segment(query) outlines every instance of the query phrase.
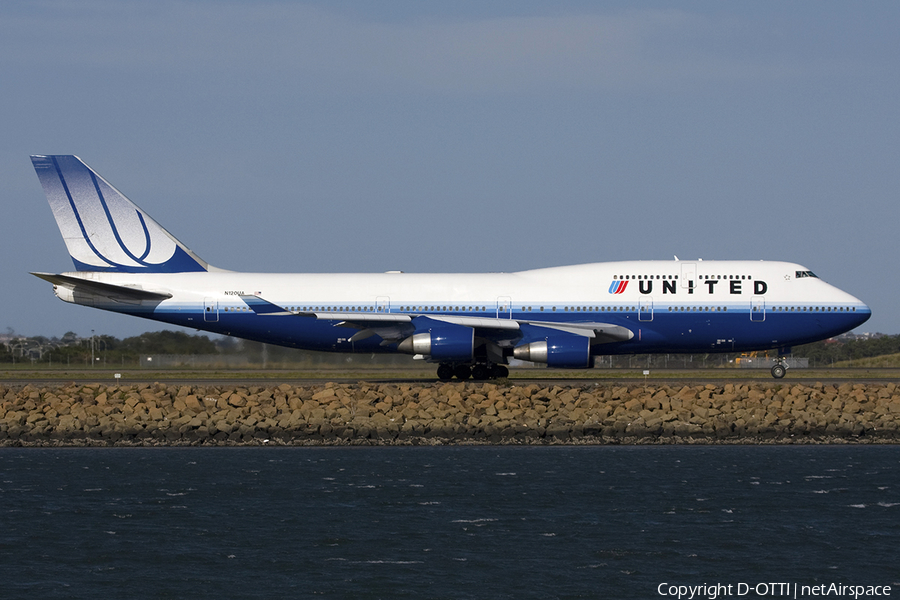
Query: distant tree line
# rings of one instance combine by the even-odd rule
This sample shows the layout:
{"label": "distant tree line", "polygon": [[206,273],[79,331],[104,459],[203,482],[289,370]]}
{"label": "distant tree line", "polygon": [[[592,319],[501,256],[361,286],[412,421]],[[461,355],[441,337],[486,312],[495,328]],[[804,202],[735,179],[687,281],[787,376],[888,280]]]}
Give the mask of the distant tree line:
{"label": "distant tree line", "polygon": [[900,335],[876,335],[871,337],[851,339],[831,339],[794,347],[793,355],[799,357],[808,357],[810,366],[815,367],[828,366],[837,362],[882,356],[900,353]]}
{"label": "distant tree line", "polygon": [[157,332],[148,332],[137,336],[120,339],[107,335],[80,337],[70,331],[60,338],[48,338],[44,336],[18,337],[12,332],[6,337],[14,337],[7,344],[0,343],[0,364],[7,363],[35,365],[83,367],[90,365],[116,367],[151,366],[150,361],[141,364],[142,357],[243,357],[249,365],[265,367],[288,366],[304,363],[325,366],[352,362],[370,366],[408,364],[412,358],[406,355],[357,355],[354,360],[345,355],[299,350],[228,337],[211,340],[207,335],[193,335],[182,332],[165,330]]}
{"label": "distant tree line", "polygon": [[120,340],[110,335],[98,335],[90,337],[80,337],[70,331],[60,338],[39,336],[18,338],[0,346],[0,362],[5,363],[19,362],[82,365],[90,364],[91,360],[114,364],[135,364],[141,355],[158,354],[217,354],[228,347],[227,343],[221,347],[204,335],[190,335],[182,332],[166,331],[150,332]]}

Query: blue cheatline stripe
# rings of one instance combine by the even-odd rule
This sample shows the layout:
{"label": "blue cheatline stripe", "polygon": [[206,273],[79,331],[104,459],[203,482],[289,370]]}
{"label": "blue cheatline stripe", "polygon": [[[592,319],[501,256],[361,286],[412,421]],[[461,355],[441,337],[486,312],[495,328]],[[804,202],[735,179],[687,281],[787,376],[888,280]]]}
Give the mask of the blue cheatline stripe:
{"label": "blue cheatline stripe", "polygon": [[[811,335],[812,326],[821,319],[814,315],[784,315],[775,326],[762,322],[751,322],[745,313],[730,312],[714,314],[689,313],[666,314],[655,320],[652,326],[621,315],[608,319],[610,323],[627,327],[636,332],[634,340],[596,346],[593,351],[600,354],[615,354],[633,352],[709,352],[767,348],[796,344],[821,338],[819,334]],[[220,322],[203,322],[203,309],[201,304],[179,303],[150,311],[119,306],[112,310],[216,332],[280,343],[288,342],[303,347],[333,349],[337,339],[344,336],[346,332],[334,330],[335,320],[298,319],[293,317],[263,317],[250,311],[220,312]],[[734,338],[734,348],[723,348],[713,342],[724,334],[697,330],[685,339],[680,336],[693,324],[706,324],[712,318],[719,328],[727,328],[726,336]],[[844,313],[820,320],[825,330],[844,331],[864,320],[862,314]],[[373,351],[391,351],[379,346],[357,342],[355,349],[368,348]],[[573,322],[584,319],[557,319],[558,323]],[[778,341],[773,341],[772,335],[776,330]],[[271,319],[279,319],[273,329]]]}

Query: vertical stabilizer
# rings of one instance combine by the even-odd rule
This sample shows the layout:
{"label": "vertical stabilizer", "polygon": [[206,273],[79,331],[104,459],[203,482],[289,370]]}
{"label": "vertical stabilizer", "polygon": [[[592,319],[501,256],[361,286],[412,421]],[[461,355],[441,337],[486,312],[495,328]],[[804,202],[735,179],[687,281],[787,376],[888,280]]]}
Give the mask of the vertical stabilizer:
{"label": "vertical stabilizer", "polygon": [[208,271],[210,267],[143,211],[77,157],[72,155],[34,155],[31,159],[77,271],[88,271],[164,273]]}

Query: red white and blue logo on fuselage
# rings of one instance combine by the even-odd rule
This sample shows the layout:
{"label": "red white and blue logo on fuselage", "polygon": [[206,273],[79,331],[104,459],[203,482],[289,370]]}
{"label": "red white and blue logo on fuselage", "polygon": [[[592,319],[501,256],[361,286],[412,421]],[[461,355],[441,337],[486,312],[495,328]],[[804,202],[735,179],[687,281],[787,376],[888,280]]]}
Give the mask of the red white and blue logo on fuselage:
{"label": "red white and blue logo on fuselage", "polygon": [[620,294],[624,292],[627,286],[628,282],[627,280],[614,280],[611,284],[609,288],[609,294]]}

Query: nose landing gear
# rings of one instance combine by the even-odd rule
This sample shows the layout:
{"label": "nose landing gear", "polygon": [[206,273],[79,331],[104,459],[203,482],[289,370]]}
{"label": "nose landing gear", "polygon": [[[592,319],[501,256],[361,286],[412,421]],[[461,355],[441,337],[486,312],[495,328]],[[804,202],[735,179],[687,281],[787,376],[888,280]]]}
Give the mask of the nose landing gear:
{"label": "nose landing gear", "polygon": [[780,357],[772,368],[771,371],[773,378],[780,379],[785,377],[787,368],[786,364],[782,362]]}

